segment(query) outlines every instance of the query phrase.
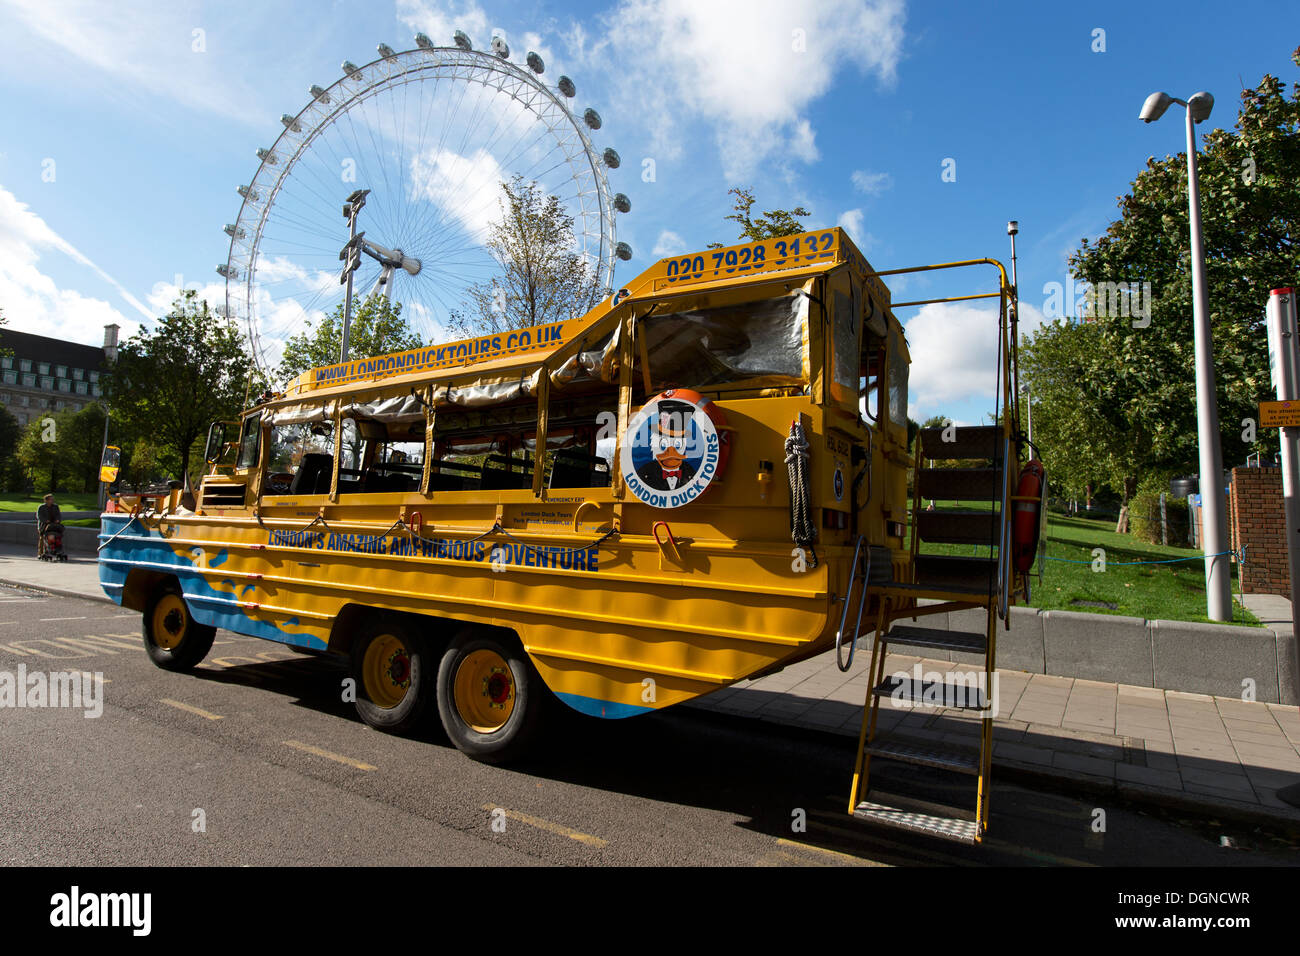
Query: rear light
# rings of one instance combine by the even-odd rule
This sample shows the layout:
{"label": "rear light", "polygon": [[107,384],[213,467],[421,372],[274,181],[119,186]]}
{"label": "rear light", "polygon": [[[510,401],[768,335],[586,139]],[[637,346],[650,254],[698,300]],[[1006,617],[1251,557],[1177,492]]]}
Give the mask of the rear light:
{"label": "rear light", "polygon": [[847,512],[837,511],[830,509],[823,509],[823,527],[829,530],[846,530],[849,526],[849,516]]}
{"label": "rear light", "polygon": [[890,537],[903,538],[905,533],[905,528],[903,523],[895,521],[886,521],[886,535]]}

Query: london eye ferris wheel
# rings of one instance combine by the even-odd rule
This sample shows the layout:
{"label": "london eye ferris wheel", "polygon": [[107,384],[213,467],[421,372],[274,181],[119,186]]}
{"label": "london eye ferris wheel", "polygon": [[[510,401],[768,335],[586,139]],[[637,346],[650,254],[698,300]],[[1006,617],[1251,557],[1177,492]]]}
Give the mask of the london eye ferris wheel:
{"label": "london eye ferris wheel", "polygon": [[616,240],[616,215],[631,210],[627,196],[611,194],[606,172],[621,163],[614,148],[597,149],[590,138],[603,124],[594,108],[578,114],[569,106],[578,91],[570,77],[560,75],[553,89],[543,79],[545,65],[539,54],[529,51],[522,66],[512,61],[506,40],[493,36],[490,51],[475,50],[469,36],[457,31],[453,46],[439,47],[418,33],[415,48],[401,53],[380,43],[377,59],[361,66],[343,62],[343,76],[328,87],[311,86],[309,103],[297,114],[281,116],[282,131],[270,146],[257,151],[260,164],[251,182],[238,188],[243,200],[237,220],[224,228],[230,238],[228,261],[216,268],[226,281],[225,314],[244,327],[255,364],[273,381],[286,341],[337,311],[343,300],[339,255],[350,234],[340,211],[349,194],[366,188],[360,263],[353,282],[360,295],[381,295],[402,306],[402,316],[425,343],[445,337],[451,312],[464,307],[468,290],[488,281],[501,270],[486,244],[491,224],[501,216],[502,184],[517,176],[556,198],[573,223],[573,248],[593,279],[592,304],[611,290],[616,259],[630,259],[631,249]]}

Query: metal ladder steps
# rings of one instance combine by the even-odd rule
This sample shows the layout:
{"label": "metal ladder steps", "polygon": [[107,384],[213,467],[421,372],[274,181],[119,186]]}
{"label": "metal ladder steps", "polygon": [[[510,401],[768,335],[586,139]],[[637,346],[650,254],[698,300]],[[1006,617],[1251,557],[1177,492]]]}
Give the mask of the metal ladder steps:
{"label": "metal ladder steps", "polygon": [[865,800],[856,806],[853,816],[857,819],[895,829],[916,832],[973,846],[979,842],[980,833],[978,821],[946,817],[897,808]]}
{"label": "metal ladder steps", "polygon": [[931,543],[972,544],[977,545],[996,545],[999,527],[999,513],[996,508],[991,511],[960,510],[944,511],[921,511],[915,517],[920,540]]}
{"label": "metal ladder steps", "polygon": [[891,674],[871,691],[876,697],[907,701],[939,708],[985,711],[989,707],[986,689],[965,681],[944,679],[933,681],[918,680],[912,677],[896,677]]}
{"label": "metal ladder steps", "polygon": [[923,468],[916,472],[920,497],[941,500],[995,500],[1001,497],[1002,473],[1001,468]]}
{"label": "metal ladder steps", "polygon": [[1003,453],[1004,442],[1002,426],[996,425],[953,428],[949,434],[953,441],[943,441],[945,428],[927,428],[920,431],[922,457],[939,460],[968,459],[986,459],[999,461]]}
{"label": "metal ladder steps", "polygon": [[980,759],[978,752],[960,751],[897,739],[886,739],[868,744],[867,751],[872,756],[971,775],[978,775]]}
{"label": "metal ladder steps", "polygon": [[914,562],[916,583],[939,587],[952,586],[974,589],[991,594],[995,589],[998,567],[996,559],[980,557],[956,557],[918,554]]}
{"label": "metal ladder steps", "polygon": [[920,647],[984,654],[987,648],[987,636],[982,633],[957,631],[946,631],[914,625],[895,625],[882,639],[882,644],[903,644]]}

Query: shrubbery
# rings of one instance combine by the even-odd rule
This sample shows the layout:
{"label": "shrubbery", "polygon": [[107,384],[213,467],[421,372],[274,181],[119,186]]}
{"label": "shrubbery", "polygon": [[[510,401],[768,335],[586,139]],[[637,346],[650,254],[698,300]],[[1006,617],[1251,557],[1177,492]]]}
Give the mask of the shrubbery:
{"label": "shrubbery", "polygon": [[1167,543],[1172,546],[1188,546],[1189,536],[1189,512],[1187,499],[1168,496],[1169,480],[1168,475],[1150,475],[1139,483],[1137,491],[1129,503],[1130,533],[1141,540],[1153,544],[1161,544],[1160,493],[1166,492],[1166,512]]}

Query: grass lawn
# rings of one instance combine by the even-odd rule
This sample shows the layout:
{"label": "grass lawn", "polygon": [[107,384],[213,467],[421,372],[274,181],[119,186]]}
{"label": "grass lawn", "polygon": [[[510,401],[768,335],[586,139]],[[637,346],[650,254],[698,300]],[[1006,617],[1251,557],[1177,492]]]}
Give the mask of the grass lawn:
{"label": "grass lawn", "polygon": [[[1045,534],[1048,560],[1043,563],[1041,584],[1035,575],[1030,578],[1033,607],[1181,621],[1210,622],[1205,613],[1204,563],[1193,549],[1148,544],[1130,535],[1115,534],[1113,520],[1062,516],[1049,512]],[[922,553],[989,555],[991,549],[957,545],[923,544]],[[1234,623],[1258,626],[1260,622],[1237,602],[1238,577],[1236,564],[1231,565],[1234,600]],[[1105,572],[1093,572],[1093,548],[1105,549]],[[1164,561],[1173,558],[1193,558],[1179,563],[1134,565],[1130,562]],[[960,507],[979,507],[974,502]]]}
{"label": "grass lawn", "polygon": [[[11,512],[26,512],[34,514],[43,501],[43,492],[38,491],[35,495],[29,496],[18,493],[0,494],[0,511]],[[98,496],[94,493],[56,493],[54,497],[55,502],[63,511],[98,510]]]}

